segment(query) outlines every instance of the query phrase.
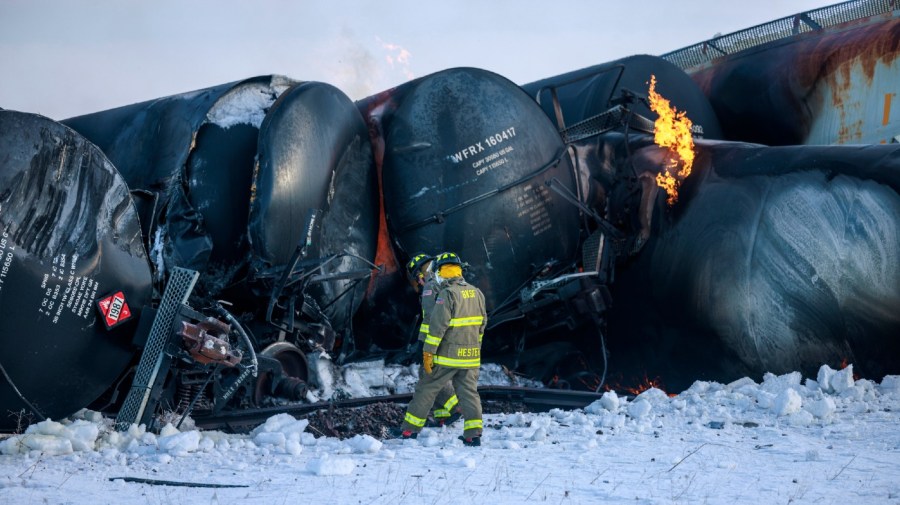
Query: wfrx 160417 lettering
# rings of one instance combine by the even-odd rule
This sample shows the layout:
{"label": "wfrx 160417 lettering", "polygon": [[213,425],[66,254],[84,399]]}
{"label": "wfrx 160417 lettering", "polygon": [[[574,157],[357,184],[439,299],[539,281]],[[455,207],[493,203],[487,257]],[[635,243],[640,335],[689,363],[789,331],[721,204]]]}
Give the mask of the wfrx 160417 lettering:
{"label": "wfrx 160417 lettering", "polygon": [[492,147],[512,138],[516,135],[515,127],[510,127],[502,131],[486,137],[483,142],[477,142],[448,157],[448,159],[454,163],[459,163],[484,151],[488,148]]}
{"label": "wfrx 160417 lettering", "polygon": [[485,142],[491,146],[494,146],[504,141],[510,139],[516,135],[514,126],[500,132],[485,138]]}

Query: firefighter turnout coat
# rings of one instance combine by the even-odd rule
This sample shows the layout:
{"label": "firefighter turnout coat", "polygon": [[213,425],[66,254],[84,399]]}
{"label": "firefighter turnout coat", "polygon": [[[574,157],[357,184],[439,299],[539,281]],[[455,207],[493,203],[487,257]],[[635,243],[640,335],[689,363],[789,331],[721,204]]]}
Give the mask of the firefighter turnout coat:
{"label": "firefighter turnout coat", "polygon": [[[432,313],[440,286],[433,276],[429,276],[422,288],[421,296],[422,322],[420,326],[418,340],[424,344],[424,340],[427,338],[429,329],[429,318]],[[455,409],[459,402],[457,395],[455,393],[452,382],[448,381],[441,389],[435,399],[433,415],[436,422],[441,423],[451,418]],[[419,375],[424,374],[424,368],[422,368]]]}
{"label": "firefighter turnout coat", "polygon": [[429,327],[429,319],[434,307],[436,298],[440,287],[433,277],[429,277],[422,287],[421,298],[420,296],[422,315],[422,322],[419,329],[418,341],[423,341],[427,338]]}
{"label": "firefighter turnout coat", "polygon": [[434,364],[451,368],[478,368],[480,364],[482,338],[487,321],[484,295],[478,288],[468,283],[461,276],[447,279],[434,300],[434,305],[430,315],[423,350],[434,354]]}

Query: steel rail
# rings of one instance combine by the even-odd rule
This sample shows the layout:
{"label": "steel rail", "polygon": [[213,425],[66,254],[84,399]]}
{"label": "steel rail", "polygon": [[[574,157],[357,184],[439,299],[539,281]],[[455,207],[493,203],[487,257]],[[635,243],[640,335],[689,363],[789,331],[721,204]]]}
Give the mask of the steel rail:
{"label": "steel rail", "polygon": [[[197,428],[208,430],[219,430],[238,433],[249,431],[255,427],[264,423],[266,419],[277,414],[286,413],[299,418],[317,411],[335,408],[350,408],[361,407],[378,403],[388,403],[407,404],[412,398],[412,393],[332,401],[294,404],[224,412],[214,415],[204,415],[199,413],[193,418]],[[543,388],[535,388],[500,386],[484,386],[478,388],[482,401],[508,401],[522,403],[534,412],[545,412],[555,408],[566,410],[584,408],[602,397],[601,393]]]}

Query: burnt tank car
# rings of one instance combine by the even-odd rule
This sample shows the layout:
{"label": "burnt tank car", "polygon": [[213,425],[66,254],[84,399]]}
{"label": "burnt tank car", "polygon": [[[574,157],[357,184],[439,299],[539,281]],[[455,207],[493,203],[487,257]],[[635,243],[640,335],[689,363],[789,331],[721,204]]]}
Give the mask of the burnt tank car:
{"label": "burnt tank car", "polygon": [[[355,105],[338,89],[323,83],[287,83],[283,79],[259,78],[68,120],[98,140],[129,169],[122,178],[96,147],[72,129],[45,119],[49,125],[25,123],[34,138],[7,135],[4,191],[21,209],[3,213],[12,220],[6,227],[15,237],[3,242],[10,252],[9,296],[0,305],[4,314],[32,303],[45,304],[60,321],[23,349],[41,360],[53,359],[50,349],[62,332],[87,334],[64,350],[59,374],[43,374],[58,383],[52,393],[16,388],[26,368],[39,368],[37,363],[23,359],[8,367],[11,392],[4,390],[0,405],[8,410],[28,404],[27,414],[60,417],[87,406],[134,416],[131,421],[153,423],[154,407],[136,413],[130,404],[134,391],[153,391],[154,398],[137,401],[137,405],[161,405],[172,411],[220,412],[227,408],[253,408],[276,396],[296,400],[305,398],[308,370],[306,354],[315,350],[333,351],[353,340],[351,320],[374,266],[376,184],[366,127]],[[120,303],[127,300],[128,323],[107,332],[95,324],[82,327],[68,313],[70,303],[84,321],[94,321],[93,304],[99,301],[121,313]],[[69,170],[42,194],[24,192],[22,181],[44,180],[62,168]],[[72,251],[56,243],[62,235],[90,227]],[[17,266],[12,250],[29,263],[44,261],[51,278],[28,279],[42,274],[40,268]],[[5,346],[16,341],[12,317],[4,319],[0,339]],[[43,300],[31,300],[30,285],[36,282],[50,289]],[[24,194],[47,209],[31,208],[16,199]],[[137,266],[120,257],[119,248],[144,262]],[[6,120],[4,132],[11,131],[24,120]],[[144,207],[141,224],[132,197]],[[154,352],[162,355],[145,367],[146,357]],[[77,361],[85,352],[96,354],[96,359]],[[191,280],[191,266],[200,271],[199,281]]]}
{"label": "burnt tank car", "polygon": [[[146,203],[145,234],[160,283],[170,268],[181,267],[201,272],[198,295],[227,298],[242,311],[254,311],[270,299],[281,274],[290,263],[308,266],[317,260],[325,263],[317,276],[368,269],[374,250],[375,189],[371,152],[364,123],[349,98],[333,86],[316,82],[299,83],[279,76],[264,76],[69,119],[64,122],[98,144],[119,167],[137,199]],[[308,294],[306,308],[314,319],[329,319],[327,325],[345,330],[362,296],[359,288],[341,297],[352,281],[334,278],[320,281]],[[320,233],[331,229],[352,230],[339,239],[332,233]],[[302,244],[302,256],[292,256]],[[334,197],[350,193],[354,198]]]}
{"label": "burnt tank car", "polygon": [[[269,298],[265,320],[276,323],[282,329],[317,335],[316,342],[330,352],[336,344],[347,345],[352,341],[352,318],[362,301],[367,281],[373,268],[377,227],[377,187],[367,129],[353,102],[337,88],[323,83],[303,83],[290,88],[271,107],[261,125],[258,162],[255,174],[248,232],[251,245],[251,264],[257,292]],[[304,327],[304,318],[310,323]]]}
{"label": "burnt tank car", "polygon": [[[726,382],[747,376],[795,371],[811,377],[822,364],[854,363],[856,372],[873,379],[898,372],[900,350],[894,337],[900,329],[900,235],[900,164],[900,149],[896,146],[767,146],[741,143],[698,141],[694,173],[683,182],[677,203],[670,207],[652,184],[645,187],[653,204],[648,240],[640,252],[618,267],[612,293],[615,304],[607,316],[611,374],[631,384],[648,375],[677,392],[699,379]],[[629,140],[614,132],[593,138],[591,151],[604,153],[606,166],[633,167],[640,178],[654,179],[665,153],[647,137],[634,136]]]}
{"label": "burnt tank car", "polygon": [[267,109],[294,82],[277,76],[262,76],[67,119],[62,122],[79,132],[103,150],[120,171],[143,209],[145,232],[159,282],[163,280],[168,269],[178,266],[202,272],[213,270],[221,272],[200,281],[198,290],[214,294],[232,281],[249,250],[246,229],[233,223],[248,223],[254,163],[258,148],[259,127]]}
{"label": "burnt tank car", "polygon": [[[530,356],[511,353],[515,360],[503,360],[547,381],[559,381],[560,385],[593,389],[600,386],[606,374],[607,338],[629,340],[628,333],[617,327],[616,335],[608,331],[606,316],[628,311],[628,304],[641,304],[639,299],[616,296],[618,271],[628,266],[650,238],[652,219],[657,191],[654,176],[635,173],[629,157],[613,160],[605,150],[613,144],[596,141],[597,137],[612,133],[623,137],[626,147],[630,135],[642,138],[653,133],[657,115],[651,108],[647,93],[652,78],[656,78],[657,90],[680,112],[688,112],[694,123],[692,132],[695,137],[721,138],[717,117],[702,91],[681,69],[664,59],[648,55],[635,55],[537,81],[522,86],[555,124],[564,143],[579,186],[577,202],[585,218],[581,224],[582,237],[588,237],[578,267],[585,271],[596,270],[604,285],[603,296],[592,304],[567,306],[554,314],[564,325],[541,322],[551,331],[549,339],[553,344]],[[592,253],[599,241],[603,246],[600,255]],[[632,376],[625,382],[638,383]],[[664,164],[661,158],[657,173]]]}
{"label": "burnt tank car", "polygon": [[141,312],[152,296],[151,269],[142,241],[140,222],[127,185],[102,151],[71,129],[39,115],[0,110],[0,220],[0,363],[4,378],[0,383],[0,431],[14,430],[39,416],[58,418],[73,413],[99,398],[128,365],[134,354],[132,341]]}
{"label": "burnt tank car", "polygon": [[[484,291],[492,326],[484,341],[487,355],[522,351],[522,333],[538,333],[561,322],[556,317],[522,328],[531,298],[523,299],[523,293],[536,284],[573,272],[581,262],[583,235],[581,208],[576,204],[582,191],[561,138],[549,119],[526,93],[505,78],[480,69],[456,68],[423,77],[358,103],[370,125],[383,187],[385,224],[381,233],[379,256],[394,266],[392,280],[384,279],[369,292],[375,308],[379,299],[391,296],[405,285],[404,272],[396,265],[418,251],[456,251],[468,264],[465,277]],[[393,307],[393,341],[377,337],[389,332],[370,330],[372,342],[382,348],[399,347],[415,340],[415,316],[419,305],[409,291],[408,303]],[[374,327],[378,322],[369,315],[378,312],[377,308],[362,312]],[[502,322],[517,322],[497,329]]]}
{"label": "burnt tank car", "polygon": [[485,294],[488,311],[498,307],[535,273],[555,262],[558,269],[569,267],[575,257],[579,239],[579,210],[550,189],[546,182],[555,181],[574,195],[575,180],[557,132],[516,86],[500,76],[476,69],[456,69],[440,72],[412,83],[385,126],[385,153],[383,173],[386,215],[395,240],[404,252],[458,250],[470,264],[469,275]]}

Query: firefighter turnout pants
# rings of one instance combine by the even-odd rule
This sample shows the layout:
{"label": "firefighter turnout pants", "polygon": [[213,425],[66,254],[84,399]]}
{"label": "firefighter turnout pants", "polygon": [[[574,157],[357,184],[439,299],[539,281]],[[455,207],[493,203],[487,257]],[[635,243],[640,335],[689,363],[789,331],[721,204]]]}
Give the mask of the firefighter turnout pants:
{"label": "firefighter turnout pants", "polygon": [[[434,420],[439,423],[453,415],[454,410],[457,406],[459,402],[454,390],[452,380],[447,382],[437,395],[435,399],[433,414]],[[423,342],[420,339],[417,343],[415,354],[420,356],[422,353]],[[423,377],[427,375],[423,364],[419,364],[419,378]]]}
{"label": "firefighter turnout pants", "polygon": [[[448,381],[438,393],[435,397],[433,415],[435,422],[440,422],[450,417],[459,402],[454,390],[452,381]],[[419,378],[429,375],[425,372],[424,365],[420,365],[419,370]]]}
{"label": "firefighter turnout pants", "polygon": [[457,396],[464,420],[464,438],[480,437],[482,433],[482,410],[480,397],[477,391],[477,385],[479,374],[479,368],[457,368],[435,365],[431,374],[423,374],[420,378],[411,401],[408,407],[401,429],[418,432],[424,427],[428,413],[432,407],[438,395],[447,384],[452,384]]}

